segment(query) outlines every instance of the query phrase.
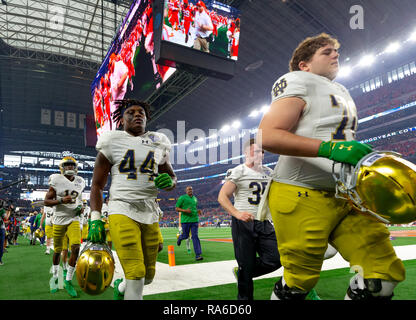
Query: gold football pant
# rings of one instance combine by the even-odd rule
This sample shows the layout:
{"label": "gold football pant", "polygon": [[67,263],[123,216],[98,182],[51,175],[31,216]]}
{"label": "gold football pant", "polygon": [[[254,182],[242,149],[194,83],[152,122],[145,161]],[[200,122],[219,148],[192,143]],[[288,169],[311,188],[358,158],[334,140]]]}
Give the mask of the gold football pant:
{"label": "gold football pant", "polygon": [[270,187],[269,198],[269,205],[275,227],[279,252],[284,270],[284,280],[289,287],[295,287],[305,291],[311,290],[318,282],[325,252],[328,242],[336,248],[345,260],[349,262],[351,267],[361,271],[364,278],[372,278],[399,282],[405,279],[405,271],[402,261],[397,257],[391,244],[387,227],[382,223],[366,215],[354,211],[349,203],[344,200],[335,198],[333,192],[320,191],[281,183],[273,182]]}
{"label": "gold football pant", "polygon": [[109,216],[109,222],[112,241],[123,269],[126,279],[133,280],[137,280],[144,277],[148,280],[153,280],[155,273],[155,268],[159,244],[159,225],[157,222],[153,224],[144,224],[137,222],[122,214],[114,214]]}
{"label": "gold football pant", "polygon": [[88,224],[84,224],[82,229],[81,236],[82,239],[87,239],[88,237],[89,226]]}
{"label": "gold football pant", "polygon": [[69,249],[72,245],[81,243],[81,233],[79,221],[74,221],[67,225],[53,225],[53,229],[54,249],[55,253],[61,253],[64,248],[64,243],[65,235],[67,235],[69,242]]}
{"label": "gold football pant", "polygon": [[53,237],[53,226],[46,225],[45,228],[45,232],[46,236],[48,239],[52,239]]}

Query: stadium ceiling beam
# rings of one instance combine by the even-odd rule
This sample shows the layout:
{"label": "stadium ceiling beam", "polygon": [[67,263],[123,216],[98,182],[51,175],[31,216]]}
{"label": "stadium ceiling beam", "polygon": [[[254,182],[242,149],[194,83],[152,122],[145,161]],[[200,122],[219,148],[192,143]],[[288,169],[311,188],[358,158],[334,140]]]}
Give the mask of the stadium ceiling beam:
{"label": "stadium ceiling beam", "polygon": [[2,40],[0,38],[0,57],[12,59],[17,58],[34,60],[42,62],[47,62],[55,64],[62,64],[83,69],[94,72],[98,70],[100,64],[90,61],[62,55],[59,55],[51,53],[25,49],[15,48],[8,45]]}
{"label": "stadium ceiling beam", "polygon": [[[202,83],[209,78],[200,74],[194,74],[181,70],[177,70],[161,87],[150,95],[146,100],[153,108],[152,113],[152,119],[147,123],[151,125],[159,118],[175,106],[176,104],[202,84]],[[239,8],[244,0],[224,0],[225,4]]]}

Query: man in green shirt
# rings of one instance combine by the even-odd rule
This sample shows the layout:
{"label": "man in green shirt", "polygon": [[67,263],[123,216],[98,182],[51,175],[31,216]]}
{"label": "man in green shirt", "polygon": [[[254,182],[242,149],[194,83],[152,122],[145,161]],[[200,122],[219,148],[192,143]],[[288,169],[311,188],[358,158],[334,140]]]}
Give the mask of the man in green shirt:
{"label": "man in green shirt", "polygon": [[[42,212],[39,212],[36,216],[35,221],[34,219],[35,230],[37,230],[39,228],[43,230],[44,232],[45,228],[45,221],[43,221],[43,225],[41,227],[41,224]],[[45,237],[44,235],[40,240],[40,244],[41,246],[44,245]]]}
{"label": "man in green shirt", "polygon": [[180,221],[182,228],[182,232],[177,241],[177,245],[180,246],[181,242],[189,237],[189,233],[191,230],[193,245],[197,261],[203,260],[201,246],[200,241],[198,235],[198,222],[199,220],[198,215],[202,211],[197,209],[197,198],[193,194],[193,188],[190,186],[186,186],[186,194],[179,197],[176,204],[176,211],[181,213],[180,217]]}

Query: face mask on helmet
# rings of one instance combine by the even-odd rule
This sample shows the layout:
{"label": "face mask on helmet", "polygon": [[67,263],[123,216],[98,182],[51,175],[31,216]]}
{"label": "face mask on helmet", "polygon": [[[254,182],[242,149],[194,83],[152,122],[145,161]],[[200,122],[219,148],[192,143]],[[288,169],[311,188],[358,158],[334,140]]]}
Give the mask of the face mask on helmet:
{"label": "face mask on helmet", "polygon": [[[67,175],[69,176],[76,175],[77,173],[77,163],[75,159],[71,157],[64,157],[61,161],[59,165],[60,170],[63,175]],[[69,166],[73,166],[72,167],[71,169],[66,168]]]}
{"label": "face mask on helmet", "polygon": [[80,252],[76,267],[76,274],[78,283],[81,289],[86,293],[92,295],[97,295],[103,293],[111,284],[115,268],[114,259],[112,253],[107,244],[94,243],[88,242],[82,251]]}
{"label": "face mask on helmet", "polygon": [[351,202],[355,208],[364,213],[368,213],[384,223],[393,224],[409,223],[416,220],[416,165],[402,158],[399,153],[388,151],[376,151],[367,155],[360,160],[355,167],[347,164],[341,164],[340,173],[338,177],[335,173],[335,167],[337,163],[333,164],[333,174],[336,184],[336,197],[345,199]]}

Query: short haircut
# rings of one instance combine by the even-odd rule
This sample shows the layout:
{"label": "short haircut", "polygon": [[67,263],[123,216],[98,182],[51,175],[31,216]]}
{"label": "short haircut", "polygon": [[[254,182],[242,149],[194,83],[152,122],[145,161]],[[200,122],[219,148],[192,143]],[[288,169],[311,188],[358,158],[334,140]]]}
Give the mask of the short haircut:
{"label": "short haircut", "polygon": [[243,152],[245,152],[248,147],[251,147],[251,145],[256,144],[257,144],[256,141],[256,139],[254,138],[250,138],[249,140],[245,142],[243,148]]}
{"label": "short haircut", "polygon": [[300,71],[299,64],[302,61],[309,62],[318,49],[325,46],[329,44],[333,45],[336,49],[340,49],[340,44],[338,40],[325,33],[322,33],[318,35],[313,37],[309,37],[303,40],[298,46],[293,53],[292,57],[289,64],[289,72],[296,71]]}
{"label": "short haircut", "polygon": [[151,110],[150,112],[151,106],[147,103],[145,102],[140,100],[130,99],[124,99],[122,100],[115,100],[114,103],[116,105],[116,109],[113,113],[112,118],[113,116],[113,121],[115,122],[117,127],[120,127],[121,121],[122,118],[124,113],[128,108],[132,106],[137,106],[135,105],[142,107],[145,111],[146,116],[147,120],[151,120]]}

